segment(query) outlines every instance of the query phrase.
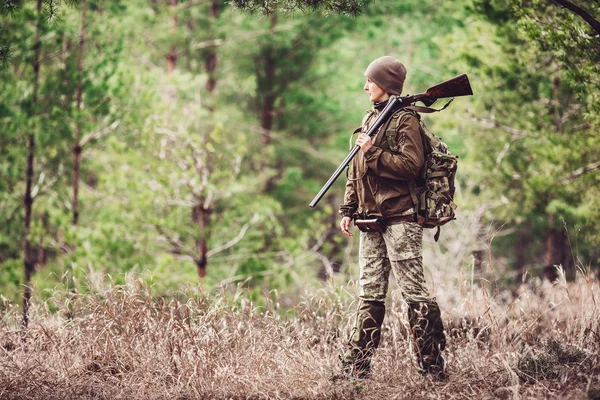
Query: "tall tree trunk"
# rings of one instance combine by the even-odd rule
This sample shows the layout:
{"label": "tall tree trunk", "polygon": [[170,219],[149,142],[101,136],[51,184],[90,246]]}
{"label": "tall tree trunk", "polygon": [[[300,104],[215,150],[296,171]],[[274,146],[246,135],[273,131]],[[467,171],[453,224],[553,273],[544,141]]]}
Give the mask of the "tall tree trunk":
{"label": "tall tree trunk", "polygon": [[[63,79],[62,82],[64,88],[68,87],[69,83],[69,78],[71,74],[69,67],[69,56],[71,53],[72,46],[72,42],[71,37],[65,35],[62,51],[62,62],[65,66]],[[69,99],[66,95],[64,99],[59,100],[63,111],[68,112],[71,105]]]}
{"label": "tall tree trunk", "polygon": [[519,238],[515,246],[515,272],[517,283],[521,283],[523,279],[525,272],[525,267],[527,260],[527,250],[529,243],[529,232],[524,229],[520,229]]}
{"label": "tall tree trunk", "polygon": [[[329,274],[330,272],[339,273],[344,260],[344,242],[332,240],[330,239],[339,233],[339,224],[340,216],[335,212],[334,212],[329,215],[327,223],[329,228],[326,234],[326,239],[323,241],[329,243],[327,254],[323,254],[329,261],[333,271],[327,271],[324,265],[319,272],[319,278],[324,279],[330,278]],[[329,205],[334,211],[336,209],[339,203],[335,195],[328,198]]]}
{"label": "tall tree trunk", "polygon": [[[208,249],[207,239],[209,234],[208,230],[210,223],[210,210],[207,209],[204,200],[199,200],[199,204],[194,207],[192,211],[192,219],[197,225],[199,232],[199,236],[196,240],[196,245],[197,257],[195,261],[199,277],[205,277],[208,261],[207,257]],[[205,53],[204,63],[208,78],[205,87],[211,98],[208,103],[207,107],[210,112],[214,112],[214,101],[213,97],[217,82],[215,73],[218,63],[218,59],[216,51],[213,47],[209,47]],[[214,39],[214,34],[213,29],[216,24],[216,20],[219,16],[220,8],[220,4],[218,0],[214,0],[210,3],[209,10],[209,16],[211,21],[209,23],[209,39]],[[208,137],[206,136],[203,141],[203,147],[205,148]],[[209,167],[207,162],[205,168]]]}
{"label": "tall tree trunk", "polygon": [[[173,44],[170,49],[169,53],[167,53],[165,57],[167,61],[167,72],[170,73],[175,70],[177,66],[178,56],[178,52],[177,48],[175,44]],[[177,29],[178,21],[177,17],[173,16],[171,23],[171,31],[175,31]],[[170,7],[176,7],[178,4],[178,0],[169,0]]]}
{"label": "tall tree trunk", "polygon": [[86,10],[86,0],[81,0],[81,21],[79,39],[78,77],[77,89],[76,106],[77,113],[75,129],[75,143],[73,147],[73,180],[72,184],[73,192],[72,206],[73,210],[73,215],[72,224],[77,226],[79,215],[79,198],[78,198],[80,174],[80,169],[82,156],[81,135],[81,114],[82,106],[83,80],[82,76],[83,72],[83,62],[85,38]]}
{"label": "tall tree trunk", "polygon": [[552,103],[554,108],[553,116],[553,120],[555,128],[558,133],[562,133],[564,124],[563,119],[563,110],[561,106],[560,99],[560,91],[561,81],[560,77],[556,76],[553,80],[553,99]]}
{"label": "tall tree trunk", "polygon": [[[263,98],[261,114],[261,121],[262,135],[261,139],[262,149],[262,154],[260,166],[260,171],[264,171],[271,165],[270,154],[270,146],[272,139],[272,131],[276,114],[275,109],[275,104],[278,98],[276,76],[276,62],[271,45],[262,49],[262,59],[264,63],[264,83],[261,89]],[[264,189],[265,193],[271,192],[275,186],[276,176],[272,176],[266,181]],[[270,25],[272,31],[277,24],[277,15],[275,13],[271,18]],[[276,166],[280,174],[284,168],[281,166]]]}
{"label": "tall tree trunk", "polygon": [[166,54],[167,64],[167,72],[170,73],[174,71],[176,69],[177,65],[178,56],[177,49],[175,45],[174,44],[171,48],[170,52]]}
{"label": "tall tree trunk", "polygon": [[[264,93],[261,122],[261,126],[263,133],[261,140],[264,149],[271,143],[271,129],[272,131],[275,112],[274,108],[277,98],[277,94],[275,91],[275,79],[276,67],[275,60],[270,47],[263,48],[264,74],[264,79],[265,85],[263,89]],[[277,16],[274,14],[271,18],[271,29],[275,28],[277,21]],[[263,168],[269,166],[265,157],[263,157]]]}
{"label": "tall tree trunk", "polygon": [[555,214],[548,214],[548,228],[545,241],[546,245],[544,261],[545,263],[545,268],[544,273],[545,277],[552,281],[556,280],[557,276],[555,266],[562,266],[567,276],[572,277],[573,273],[571,260],[569,256],[570,251],[570,247],[566,239],[566,233],[564,228],[557,229],[555,226]]}
{"label": "tall tree trunk", "polygon": [[32,244],[29,236],[31,224],[33,203],[32,190],[32,186],[34,171],[35,145],[36,118],[37,116],[40,61],[41,44],[40,33],[41,30],[40,23],[42,7],[42,0],[37,0],[36,26],[36,30],[34,42],[34,51],[33,66],[34,78],[32,98],[32,112],[34,124],[30,129],[28,136],[28,150],[26,180],[26,188],[24,196],[25,229],[24,230],[25,239],[24,248],[24,265],[25,281],[23,299],[23,319],[22,324],[25,329],[28,327],[31,296],[31,278],[34,272],[35,266],[35,259],[33,252]]}
{"label": "tall tree trunk", "polygon": [[561,262],[558,256],[557,258],[556,245],[556,231],[554,228],[554,221],[555,217],[554,214],[548,214],[547,219],[547,224],[548,224],[545,243],[546,243],[545,254],[545,258],[544,258],[546,266],[552,266]]}
{"label": "tall tree trunk", "polygon": [[[263,133],[261,139],[261,143],[263,146],[267,146],[272,142],[271,131],[273,126],[274,112],[274,107],[277,96],[272,90],[272,85],[269,83],[269,88],[264,97],[262,113],[261,126]],[[274,79],[275,63],[272,56],[269,54],[265,54],[265,77],[270,83]]]}
{"label": "tall tree trunk", "polygon": [[196,242],[197,257],[195,261],[197,268],[197,273],[201,278],[206,276],[207,258],[208,249],[207,240],[210,214],[209,210],[205,209],[204,203],[201,203],[194,208],[193,213],[193,218],[197,223],[200,235]]}
{"label": "tall tree trunk", "polygon": [[[212,94],[216,87],[216,80],[215,71],[218,63],[218,59],[216,51],[214,47],[208,47],[205,58],[205,67],[208,75],[208,79],[206,83],[206,90]],[[210,5],[209,12],[209,17],[213,20],[211,24],[210,22],[211,27],[216,26],[216,21],[219,16],[220,9],[220,5],[219,1],[213,0]],[[214,33],[211,28],[210,39],[214,39]]]}

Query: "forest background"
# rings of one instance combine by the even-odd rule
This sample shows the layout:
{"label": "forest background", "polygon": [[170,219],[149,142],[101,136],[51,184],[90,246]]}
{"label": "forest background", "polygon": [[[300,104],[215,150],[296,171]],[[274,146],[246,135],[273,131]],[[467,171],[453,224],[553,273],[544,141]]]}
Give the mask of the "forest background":
{"label": "forest background", "polygon": [[[384,54],[399,58],[409,70],[404,93],[416,93],[458,74],[468,73],[475,96],[457,98],[447,110],[423,118],[460,158],[457,182],[457,220],[442,228],[439,243],[427,234],[424,254],[429,282],[449,317],[462,317],[453,304],[475,303],[476,294],[496,299],[517,295],[522,284],[544,284],[536,278],[577,282],[578,276],[597,290],[600,229],[600,134],[600,1],[461,0],[444,3],[432,0],[287,2],[193,0],[67,1],[2,1],[0,39],[0,288],[4,327],[28,326],[31,306],[40,322],[66,310],[73,315],[73,296],[136,286],[153,299],[188,299],[197,296],[276,309],[276,314],[303,314],[295,308],[326,286],[342,301],[351,301],[357,270],[357,241],[339,234],[337,209],[343,198],[343,176],[314,210],[307,205],[348,151],[350,135],[370,105],[362,89],[367,63]],[[474,320],[485,312],[472,310]]]}

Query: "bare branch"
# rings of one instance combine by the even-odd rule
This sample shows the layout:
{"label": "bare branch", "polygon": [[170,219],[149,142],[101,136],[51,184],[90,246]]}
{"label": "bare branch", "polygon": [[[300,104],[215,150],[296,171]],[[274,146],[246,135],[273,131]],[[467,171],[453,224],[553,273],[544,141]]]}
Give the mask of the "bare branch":
{"label": "bare branch", "polygon": [[506,142],[504,147],[498,154],[496,160],[496,167],[498,167],[501,165],[502,161],[507,154],[510,149],[510,146],[511,142],[509,141],[510,142]]}
{"label": "bare branch", "polygon": [[554,0],[554,2],[558,4],[576,14],[580,16],[584,20],[595,30],[598,35],[600,35],[600,22],[594,18],[588,13],[584,10],[576,5],[566,0]]}
{"label": "bare branch", "polygon": [[178,140],[180,139],[177,134],[177,133],[168,129],[160,127],[155,127],[154,129],[155,133],[167,136],[168,137],[173,140]]}
{"label": "bare branch", "polygon": [[567,184],[577,179],[583,175],[590,172],[600,169],[600,161],[599,161],[587,165],[576,170],[571,173],[562,179],[561,183],[563,184]]}
{"label": "bare branch", "polygon": [[253,251],[251,252],[236,252],[236,254],[231,254],[231,255],[215,257],[215,258],[211,260],[211,264],[220,263],[231,263],[231,261],[235,261],[246,260],[250,258],[264,259],[274,257],[282,257],[288,254],[287,252],[280,250],[279,251],[265,252],[258,254]]}
{"label": "bare branch", "polygon": [[499,129],[512,135],[511,140],[515,140],[522,139],[526,137],[536,137],[537,135],[531,132],[526,131],[501,125],[498,121],[494,119],[490,120],[473,116],[471,120],[483,126],[490,128]]}
{"label": "bare branch", "polygon": [[579,132],[587,130],[589,130],[591,127],[592,126],[591,123],[584,123],[578,126],[573,129],[574,132]]}
{"label": "bare branch", "polygon": [[243,226],[237,236],[233,239],[223,245],[208,251],[207,254],[208,258],[224,251],[236,245],[242,240],[250,226],[255,223],[259,220],[258,214],[254,214],[253,218],[247,223]]}
{"label": "bare branch", "polygon": [[[231,43],[238,43],[250,40],[258,37],[276,33],[279,32],[293,29],[297,25],[295,22],[290,24],[282,25],[275,28],[256,31],[254,33],[245,35],[243,38],[231,38],[226,40],[222,39],[212,39],[192,44],[191,47],[192,50],[198,50],[210,47],[222,46]],[[177,53],[183,52],[185,50],[181,50]]]}
{"label": "bare branch", "polygon": [[[191,48],[194,50],[198,50],[210,47],[215,47],[224,45],[227,42],[223,39],[211,39],[201,42],[200,42],[193,44]],[[185,50],[181,50],[177,53],[181,53]]]}
{"label": "bare branch", "polygon": [[175,238],[168,233],[158,224],[154,224],[156,231],[172,246],[168,250],[171,254],[184,256],[188,258],[194,259],[194,254],[188,251],[185,251],[184,246],[179,239]]}
{"label": "bare branch", "polygon": [[314,252],[315,256],[321,261],[328,276],[331,277],[334,275],[333,266],[330,260],[324,255],[318,252]]}
{"label": "bare branch", "polygon": [[326,231],[323,234],[315,244],[307,251],[312,252],[317,252],[329,238],[331,238],[337,231],[337,229],[330,229]]}
{"label": "bare branch", "polygon": [[102,136],[115,130],[120,124],[120,120],[116,120],[110,125],[94,133],[83,138],[80,144],[81,149],[82,148],[92,141],[99,139]]}
{"label": "bare branch", "polygon": [[251,274],[252,275],[238,275],[232,276],[221,281],[218,285],[219,286],[223,287],[235,282],[242,281],[246,282],[251,280],[254,277],[262,277],[274,275],[278,272],[274,269],[270,269],[272,270],[263,271]]}
{"label": "bare branch", "polygon": [[[38,178],[38,182],[33,188],[31,194],[32,200],[48,192],[50,188],[54,186],[58,181],[58,176],[54,176],[46,182],[46,175],[42,172]],[[60,176],[60,171],[59,174]]]}
{"label": "bare branch", "polygon": [[551,64],[555,59],[555,55],[552,55],[535,65],[534,69],[537,70],[541,69]]}
{"label": "bare branch", "polygon": [[337,232],[337,229],[333,228],[325,231],[322,235],[313,246],[309,249],[293,257],[286,263],[284,267],[290,267],[294,264],[312,255],[319,259],[323,264],[326,271],[329,276],[333,276],[333,268],[332,264],[327,257],[320,253],[319,250],[322,248],[323,244]]}
{"label": "bare branch", "polygon": [[196,170],[199,175],[202,175],[204,168],[205,164],[204,160],[203,160],[195,147],[190,145],[191,146],[188,146],[194,161],[194,165]]}
{"label": "bare branch", "polygon": [[204,5],[210,3],[211,0],[201,0],[197,1],[190,1],[183,3],[181,3],[174,7],[172,7],[172,10],[177,12],[183,10],[191,8],[197,6]]}
{"label": "bare branch", "polygon": [[196,204],[196,202],[189,201],[178,199],[174,199],[176,200],[167,200],[165,204],[171,206],[177,206],[190,207],[194,207]]}

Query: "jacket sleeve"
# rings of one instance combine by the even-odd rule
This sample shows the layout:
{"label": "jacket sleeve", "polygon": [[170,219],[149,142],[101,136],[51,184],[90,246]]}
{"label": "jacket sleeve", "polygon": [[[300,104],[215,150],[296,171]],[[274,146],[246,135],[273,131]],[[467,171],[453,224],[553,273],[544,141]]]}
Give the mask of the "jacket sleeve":
{"label": "jacket sleeve", "polygon": [[365,154],[367,166],[375,175],[385,178],[400,180],[412,180],[418,177],[420,171],[424,163],[424,152],[420,125],[417,117],[408,112],[400,117],[395,139],[399,150],[397,154],[384,150],[376,146],[372,146]]}
{"label": "jacket sleeve", "polygon": [[358,200],[353,184],[350,180],[347,180],[344,198],[344,202],[339,208],[339,213],[344,216],[352,217],[356,211],[358,207]]}

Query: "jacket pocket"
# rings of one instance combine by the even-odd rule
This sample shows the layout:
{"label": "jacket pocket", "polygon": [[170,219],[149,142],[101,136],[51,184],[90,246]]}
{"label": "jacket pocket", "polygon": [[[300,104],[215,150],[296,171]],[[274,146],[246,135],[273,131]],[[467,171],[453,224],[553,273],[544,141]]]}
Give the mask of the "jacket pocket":
{"label": "jacket pocket", "polygon": [[395,137],[391,134],[387,134],[387,145],[389,149],[390,152],[394,154],[399,154],[400,150],[398,142]]}

